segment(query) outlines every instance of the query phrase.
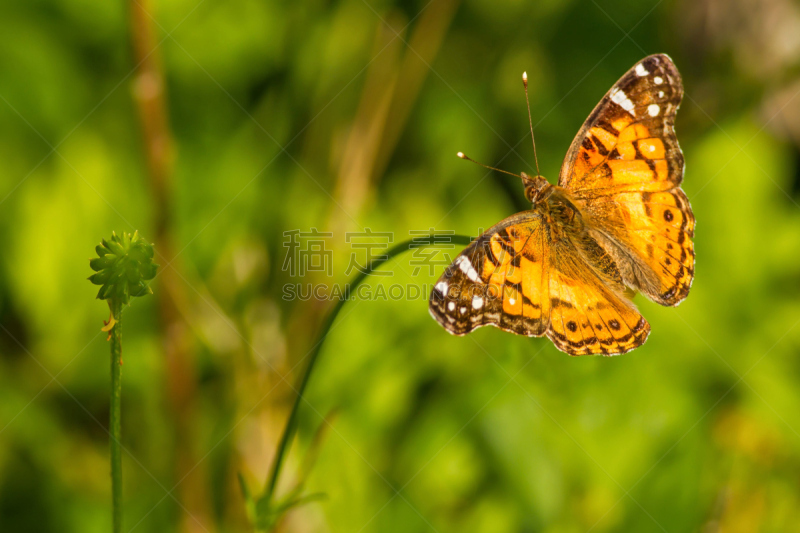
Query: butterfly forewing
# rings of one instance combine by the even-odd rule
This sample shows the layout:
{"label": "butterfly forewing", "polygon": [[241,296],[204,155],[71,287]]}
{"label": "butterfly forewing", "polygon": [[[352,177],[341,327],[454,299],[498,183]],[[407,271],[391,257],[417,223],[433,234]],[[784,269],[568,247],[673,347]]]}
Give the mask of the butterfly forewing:
{"label": "butterfly forewing", "polygon": [[546,290],[548,259],[545,235],[540,218],[532,212],[524,212],[506,219],[489,230],[467,247],[444,272],[432,290],[429,305],[432,316],[451,333],[461,336],[481,326],[492,325],[508,331],[527,336],[542,336],[547,328],[548,305]]}
{"label": "butterfly forewing", "polygon": [[591,114],[573,142],[563,165],[559,182],[580,202],[596,228],[615,244],[621,269],[627,273],[626,283],[662,305],[676,305],[688,295],[694,273],[694,218],[689,201],[679,186],[683,179],[684,161],[674,130],[675,115],[684,93],[679,73],[669,57],[660,53],[645,58],[628,71],[605,96]]}
{"label": "butterfly forewing", "polygon": [[669,57],[661,54],[646,57],[627,72],[602,99],[592,112],[573,141],[562,166],[558,185],[565,188],[578,198],[603,191],[626,190],[651,191],[669,189],[680,184],[683,174],[684,159],[674,132],[674,119],[683,95],[683,87],[679,73]]}

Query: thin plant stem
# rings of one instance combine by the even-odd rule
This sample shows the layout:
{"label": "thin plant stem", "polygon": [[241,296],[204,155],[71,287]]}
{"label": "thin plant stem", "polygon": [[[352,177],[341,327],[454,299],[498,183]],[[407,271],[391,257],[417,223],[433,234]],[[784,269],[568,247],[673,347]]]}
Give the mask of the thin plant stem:
{"label": "thin plant stem", "polygon": [[[417,238],[404,241],[389,249],[385,255],[371,262],[364,271],[359,272],[350,283],[343,297],[338,300],[326,318],[320,331],[319,336],[310,353],[309,360],[304,372],[295,388],[296,395],[273,461],[265,491],[259,503],[263,504],[271,501],[289,444],[295,432],[299,407],[312,372],[328,334],[339,313],[355,289],[376,269],[390,260],[413,247],[439,245],[443,243],[440,236],[438,241],[436,235],[431,235],[426,238]],[[467,245],[472,241],[470,237],[459,235],[450,235],[450,242],[454,244]]]}
{"label": "thin plant stem", "polygon": [[103,239],[95,248],[97,256],[89,260],[89,266],[95,273],[87,279],[93,284],[101,286],[97,293],[97,299],[106,300],[112,314],[101,331],[107,332],[110,342],[110,365],[111,381],[109,423],[111,479],[112,483],[112,520],[114,533],[122,533],[123,502],[122,497],[121,408],[121,372],[122,358],[121,335],[121,317],[123,306],[127,306],[131,298],[153,294],[147,282],[156,277],[158,266],[152,262],[155,252],[151,243],[147,243],[136,231],[132,235],[128,233],[117,234],[113,231],[110,240]]}
{"label": "thin plant stem", "polygon": [[121,312],[122,306],[114,298],[112,307],[113,318],[116,322],[111,330],[111,384],[110,407],[110,448],[112,487],[113,528],[114,533],[122,533],[122,512],[123,508],[122,499],[121,430],[121,368],[122,364],[121,341]]}

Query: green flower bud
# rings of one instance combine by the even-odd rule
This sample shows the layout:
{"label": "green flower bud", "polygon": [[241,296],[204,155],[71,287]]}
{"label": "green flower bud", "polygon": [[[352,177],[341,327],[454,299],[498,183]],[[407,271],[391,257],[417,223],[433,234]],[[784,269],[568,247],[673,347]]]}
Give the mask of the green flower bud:
{"label": "green flower bud", "polygon": [[88,278],[91,283],[101,286],[97,294],[98,299],[116,300],[119,304],[124,305],[128,303],[131,298],[153,293],[146,281],[153,280],[159,266],[153,263],[154,251],[153,245],[143,240],[136,231],[133,235],[129,233],[124,233],[120,236],[113,232],[110,240],[103,239],[95,249],[99,256],[90,260],[90,266],[96,273]]}

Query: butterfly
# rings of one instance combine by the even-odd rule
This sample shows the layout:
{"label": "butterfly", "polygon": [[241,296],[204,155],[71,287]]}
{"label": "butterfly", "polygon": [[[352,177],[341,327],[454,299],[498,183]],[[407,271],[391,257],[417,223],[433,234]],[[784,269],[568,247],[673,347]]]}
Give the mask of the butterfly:
{"label": "butterfly", "polygon": [[630,300],[637,291],[663,306],[676,306],[688,296],[694,275],[695,255],[693,241],[695,220],[688,198],[680,187],[684,173],[684,158],[674,131],[674,120],[683,95],[681,76],[670,57],[659,53],[642,59],[620,78],[590,114],[570,146],[560,172],[557,186],[551,185],[540,175],[520,174],[531,209],[506,218],[481,235],[459,254],[433,287],[429,301],[430,314],[451,334],[462,335],[487,325],[528,337],[547,336],[558,349],[571,355],[625,353],[645,343],[651,327]]}

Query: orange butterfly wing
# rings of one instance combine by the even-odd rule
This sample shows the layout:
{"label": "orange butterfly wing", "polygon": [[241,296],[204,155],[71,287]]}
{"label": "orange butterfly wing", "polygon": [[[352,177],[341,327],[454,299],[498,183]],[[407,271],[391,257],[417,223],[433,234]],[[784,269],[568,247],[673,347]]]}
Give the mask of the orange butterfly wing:
{"label": "orange butterfly wing", "polygon": [[452,334],[463,335],[486,324],[527,336],[547,335],[559,349],[572,355],[625,353],[645,342],[651,327],[624,294],[625,286],[636,288],[661,305],[676,305],[687,296],[694,274],[694,218],[689,202],[680,187],[685,163],[674,132],[674,117],[684,93],[679,73],[667,55],[653,55],[642,60],[625,74],[594,109],[573,142],[560,172],[559,185],[580,209],[585,231],[572,233],[573,229],[552,227],[534,210],[516,214],[490,229],[461,253],[435,284],[428,306],[433,317]]}
{"label": "orange butterfly wing", "polygon": [[613,279],[618,277],[614,263],[607,264],[606,270],[612,273],[612,279],[602,275],[595,266],[601,264],[572,246],[567,240],[554,244],[552,265],[549,274],[549,289],[551,301],[550,324],[547,335],[559,349],[572,355],[596,354],[613,355],[625,353],[643,344],[649,335],[650,327],[646,320],[622,294],[622,284]]}
{"label": "orange butterfly wing", "polygon": [[528,336],[548,336],[560,350],[572,355],[595,354],[613,355],[629,351],[645,341],[650,329],[644,318],[621,296],[622,282],[615,266],[600,248],[577,249],[568,241],[553,242],[539,215],[531,210],[510,217],[489,230],[464,250],[445,271],[432,290],[429,305],[432,316],[452,334],[463,335],[483,326],[490,325],[515,333]]}
{"label": "orange butterfly wing", "polygon": [[571,145],[561,170],[559,182],[581,204],[593,227],[592,236],[612,250],[626,283],[662,305],[677,305],[687,296],[693,279],[695,258],[693,242],[695,221],[688,199],[680,187],[684,171],[684,159],[674,131],[675,115],[684,93],[679,73],[669,57],[660,53],[645,58],[627,72],[604,97],[590,115]]}
{"label": "orange butterfly wing", "polygon": [[463,335],[479,327],[492,325],[504,330],[527,336],[541,336],[546,332],[549,318],[549,301],[547,297],[547,276],[550,250],[545,241],[545,232],[539,216],[530,211],[517,214],[504,220],[486,232],[466,248],[445,271],[433,288],[429,302],[429,309],[433,317],[452,334]]}

